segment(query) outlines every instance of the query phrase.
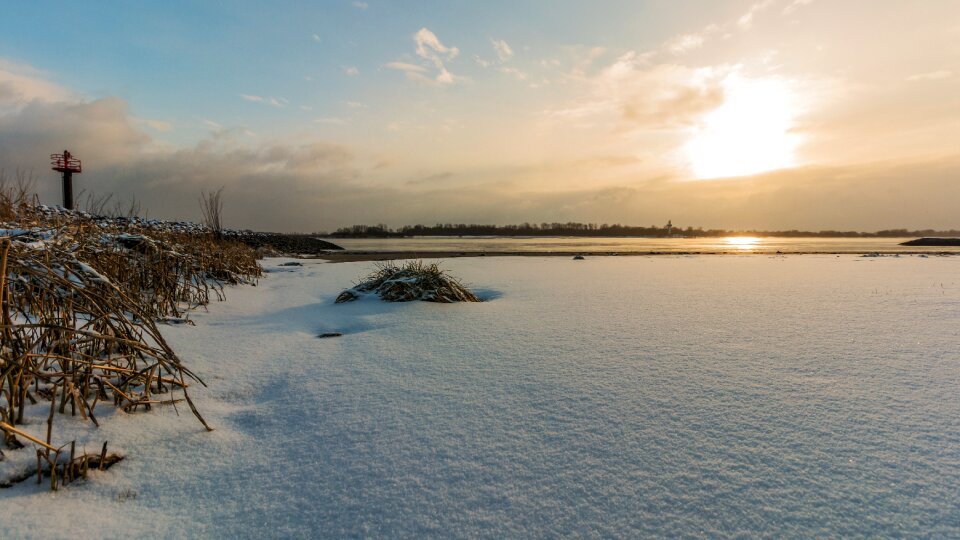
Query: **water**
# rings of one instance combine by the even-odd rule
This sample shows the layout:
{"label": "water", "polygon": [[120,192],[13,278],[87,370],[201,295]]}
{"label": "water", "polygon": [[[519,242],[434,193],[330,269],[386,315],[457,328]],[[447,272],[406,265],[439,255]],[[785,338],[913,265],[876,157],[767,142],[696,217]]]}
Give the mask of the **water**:
{"label": "water", "polygon": [[545,237],[414,237],[400,238],[335,239],[334,242],[349,250],[366,251],[509,252],[606,252],[627,253],[650,252],[670,253],[687,252],[712,253],[800,253],[817,252],[821,253],[902,252],[949,252],[960,253],[960,247],[932,247],[902,246],[898,244],[913,238],[794,238],[772,237],[650,238]]}

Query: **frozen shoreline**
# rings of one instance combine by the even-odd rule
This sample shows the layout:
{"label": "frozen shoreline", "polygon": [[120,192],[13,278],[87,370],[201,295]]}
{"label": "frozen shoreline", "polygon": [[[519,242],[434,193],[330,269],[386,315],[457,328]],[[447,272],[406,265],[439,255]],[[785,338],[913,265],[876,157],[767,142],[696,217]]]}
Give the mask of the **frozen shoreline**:
{"label": "frozen shoreline", "polygon": [[[597,257],[575,262],[547,256],[449,259],[443,264],[490,301],[479,304],[387,304],[371,299],[335,306],[332,298],[369,270],[371,263],[328,264],[304,259],[302,267],[280,267],[285,258],[265,261],[270,273],[257,286],[228,288],[227,301],[191,315],[197,326],[163,329],[175,350],[211,387],[190,392],[215,431],[206,433],[187,412],[163,409],[144,415],[109,414],[96,435],[129,458],[87,483],[52,493],[28,483],[0,492],[0,525],[5,537],[117,536],[326,536],[417,537],[770,535],[775,536],[960,535],[960,396],[960,332],[960,258],[809,256],[799,257]],[[338,339],[316,339],[321,332],[342,332]]]}

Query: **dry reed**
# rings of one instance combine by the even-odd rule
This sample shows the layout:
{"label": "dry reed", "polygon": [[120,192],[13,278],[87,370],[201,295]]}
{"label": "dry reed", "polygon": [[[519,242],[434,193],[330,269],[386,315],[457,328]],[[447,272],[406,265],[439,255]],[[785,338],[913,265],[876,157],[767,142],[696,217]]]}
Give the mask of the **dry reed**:
{"label": "dry reed", "polygon": [[[0,429],[6,449],[22,448],[21,438],[37,447],[37,468],[29,476],[50,476],[52,489],[85,475],[90,466],[101,468],[116,462],[120,456],[96,455],[75,455],[73,442],[56,443],[53,430],[56,414],[77,415],[97,425],[96,406],[105,403],[129,413],[184,402],[204,427],[211,430],[187,393],[191,382],[205,384],[197,375],[185,367],[160,332],[156,321],[184,321],[188,310],[207,304],[213,297],[223,299],[223,284],[253,283],[262,273],[251,248],[206,234],[186,233],[162,228],[100,222],[84,213],[51,213],[29,203],[22,190],[0,186],[0,318]],[[45,440],[16,427],[26,422],[27,406],[42,400],[50,401]],[[0,478],[0,488],[12,480]]]}
{"label": "dry reed", "polygon": [[336,298],[335,303],[341,303],[355,300],[363,294],[376,294],[385,301],[400,302],[418,300],[443,303],[462,302],[478,302],[483,301],[466,288],[455,278],[449,275],[436,264],[426,264],[421,261],[411,261],[401,265],[389,262],[378,265],[376,270],[352,288],[344,291]]}

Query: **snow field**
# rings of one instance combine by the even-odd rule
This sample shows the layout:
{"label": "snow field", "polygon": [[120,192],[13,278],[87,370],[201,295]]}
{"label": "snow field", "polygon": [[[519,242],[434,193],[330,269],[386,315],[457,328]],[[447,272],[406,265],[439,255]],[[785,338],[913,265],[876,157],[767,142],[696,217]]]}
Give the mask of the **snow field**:
{"label": "snow field", "polygon": [[[184,407],[142,415],[108,414],[90,442],[106,439],[129,457],[106,473],[53,494],[29,483],[0,492],[0,532],[6,537],[129,536],[173,537],[610,537],[677,536],[868,537],[915,535],[949,537],[960,535],[960,284],[960,258],[817,256],[658,256],[571,259],[540,257],[451,259],[441,265],[490,301],[479,304],[384,303],[372,298],[335,306],[332,299],[371,269],[372,263],[329,264],[306,260],[303,267],[279,267],[284,259],[268,259],[269,273],[259,286],[227,289],[228,300],[191,316],[198,325],[163,327],[171,346],[210,386],[190,393],[215,432],[207,433]],[[344,337],[317,340],[317,333],[339,331]]]}

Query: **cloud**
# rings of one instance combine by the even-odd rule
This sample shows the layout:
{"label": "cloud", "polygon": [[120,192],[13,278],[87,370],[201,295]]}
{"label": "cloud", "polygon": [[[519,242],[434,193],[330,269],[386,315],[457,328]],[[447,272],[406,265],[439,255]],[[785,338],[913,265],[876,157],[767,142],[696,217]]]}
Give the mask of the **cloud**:
{"label": "cloud", "polygon": [[357,67],[353,66],[344,66],[342,69],[345,74],[352,77],[352,76],[356,76],[359,74],[359,70]]}
{"label": "cloud", "polygon": [[442,44],[435,34],[425,27],[419,30],[414,36],[414,40],[416,44],[416,54],[421,57],[434,63],[439,68],[444,68],[444,60],[451,60],[455,58],[459,55],[459,49],[456,47],[448,47]]}
{"label": "cloud", "polygon": [[514,77],[518,80],[523,81],[528,78],[527,74],[521,70],[511,67],[501,67],[500,70],[503,73],[510,75]]}
{"label": "cloud", "polygon": [[[735,20],[718,23],[711,23],[698,32],[686,33],[675,36],[663,43],[658,50],[651,51],[650,55],[655,56],[658,52],[665,51],[675,55],[681,55],[703,47],[708,41],[716,35],[722,33],[724,38],[732,36],[732,32],[736,30],[743,32],[750,30],[753,26],[756,16],[776,4],[778,0],[761,0],[750,5],[747,11]],[[815,0],[793,0],[783,11],[784,16],[803,6],[810,4]]]}
{"label": "cloud", "polygon": [[648,130],[679,129],[691,126],[703,114],[718,107],[724,100],[722,80],[731,70],[725,67],[695,68],[674,64],[647,65],[641,55],[631,52],[623,55],[588,81],[588,95],[578,98],[572,105],[547,111],[549,116],[559,120],[575,120],[594,125],[618,125],[629,130]]}
{"label": "cloud", "polygon": [[436,71],[434,76],[427,75],[428,70],[425,66],[399,61],[390,62],[384,66],[388,68],[403,71],[408,79],[429,85],[448,85],[456,83],[461,78],[452,74],[447,68],[445,62],[452,60],[459,55],[459,49],[455,47],[448,47],[441,42],[433,32],[426,28],[421,28],[413,37],[416,46],[415,51],[416,55],[431,65]]}
{"label": "cloud", "polygon": [[737,24],[743,31],[751,28],[753,24],[755,16],[768,8],[774,4],[774,0],[762,0],[751,5],[749,9],[738,19]]}
{"label": "cloud", "polygon": [[204,118],[201,122],[208,127],[210,127],[214,132],[224,130],[224,126],[221,124],[212,120]]}
{"label": "cloud", "polygon": [[34,101],[53,102],[75,100],[80,99],[77,94],[49,80],[46,74],[28,65],[17,63],[0,58],[0,109],[19,107]]}
{"label": "cloud", "polygon": [[571,79],[581,79],[587,77],[586,73],[594,64],[598,60],[607,53],[607,48],[597,46],[584,50],[578,46],[572,49],[573,65],[568,75]]}
{"label": "cloud", "polygon": [[58,184],[54,173],[48,170],[47,158],[50,153],[69,149],[84,162],[84,173],[75,179],[77,189],[100,194],[113,194],[119,199],[138,198],[152,217],[196,220],[200,217],[196,199],[201,190],[225,186],[227,224],[233,227],[249,227],[266,230],[314,230],[320,227],[318,212],[336,199],[335,193],[349,191],[360,170],[352,152],[343,146],[322,142],[297,145],[273,144],[249,147],[245,143],[252,134],[244,127],[228,127],[207,118],[201,121],[212,130],[209,137],[190,148],[176,150],[158,149],[149,136],[137,127],[143,123],[131,117],[125,100],[113,97],[92,101],[71,103],[34,101],[14,112],[0,114],[0,168],[32,170],[39,179],[37,187],[43,203],[59,203]]}
{"label": "cloud", "polygon": [[322,38],[317,34],[312,34],[312,38],[314,42],[321,42],[322,40]]}
{"label": "cloud", "polygon": [[474,59],[477,64],[483,68],[487,68],[491,66],[492,62],[488,60],[482,58],[478,55],[474,55]]}
{"label": "cloud", "polygon": [[173,128],[173,124],[170,122],[156,119],[136,118],[132,118],[133,122],[140,125],[143,125],[157,131],[164,132],[170,132]]}
{"label": "cloud", "polygon": [[498,40],[490,39],[495,52],[501,62],[505,62],[509,60],[513,57],[514,53],[508,43],[504,40]]}
{"label": "cloud", "polygon": [[455,176],[451,171],[445,171],[411,179],[407,181],[406,184],[412,186],[419,186],[428,185],[432,186],[442,182]]}
{"label": "cloud", "polygon": [[[955,212],[951,202],[960,196],[960,185],[953,180],[960,171],[960,162],[952,160],[899,164],[869,164],[831,168],[811,168],[774,172],[757,178],[699,182],[674,182],[663,177],[598,188],[533,190],[504,184],[463,184],[460,171],[444,169],[434,175],[412,174],[399,186],[364,187],[351,182],[357,172],[353,157],[322,152],[318,164],[324,180],[313,187],[300,182],[297,170],[283,164],[269,177],[272,182],[298,189],[298,197],[283,193],[265,197],[257,185],[266,181],[230,167],[224,172],[241,174],[239,181],[227,185],[227,212],[232,225],[251,222],[253,228],[278,229],[270,210],[279,207],[289,218],[282,222],[285,230],[333,229],[347,224],[384,222],[394,225],[443,222],[512,223],[527,221],[570,221],[639,224],[666,222],[670,218],[676,225],[730,228],[872,230],[896,227],[919,228],[924,227],[947,228],[956,227]],[[243,167],[253,167],[265,158],[244,155]],[[213,174],[204,184],[214,185],[221,178]]]}
{"label": "cloud", "polygon": [[452,84],[456,82],[455,77],[445,68],[441,68],[440,72],[437,75],[434,80],[438,83],[443,84]]}
{"label": "cloud", "polygon": [[457,181],[462,175],[456,170],[445,170],[434,177],[413,176],[402,188],[346,189],[336,195],[337,207],[328,207],[323,216],[335,225],[382,222],[397,225],[420,223],[504,223],[569,221],[636,224],[661,223],[671,219],[677,226],[736,229],[742,227],[772,230],[806,229],[877,230],[897,227],[950,229],[957,226],[953,202],[960,196],[960,185],[954,180],[960,172],[960,159],[946,159],[915,163],[877,163],[835,167],[814,167],[774,172],[759,177],[705,182],[675,182],[668,178],[656,178],[597,188],[533,190],[493,184],[465,185]]}
{"label": "cloud", "polygon": [[292,230],[311,231],[322,227],[319,212],[336,201],[337,193],[351,191],[350,183],[359,175],[353,154],[343,146],[327,143],[314,143],[301,145],[270,145],[253,148],[238,147],[226,138],[219,140],[215,138],[188,149],[146,156],[124,163],[85,172],[86,187],[97,193],[115,193],[123,199],[133,195],[142,200],[153,216],[171,219],[198,219],[200,210],[195,201],[201,190],[225,186],[225,217],[227,226],[263,230]]}
{"label": "cloud", "polygon": [[390,69],[398,70],[406,72],[423,73],[427,72],[427,68],[419,65],[402,62],[398,61],[394,61],[387,64],[384,66]]}
{"label": "cloud", "polygon": [[257,95],[245,94],[242,93],[238,95],[245,101],[260,103],[264,103],[279,108],[286,106],[289,102],[286,98],[266,97]]}
{"label": "cloud", "polygon": [[369,6],[367,2],[358,1],[354,1],[352,4],[353,7],[363,10],[367,10]]}
{"label": "cloud", "polygon": [[336,117],[321,117],[314,120],[315,123],[335,125],[347,125],[348,121],[342,118]]}
{"label": "cloud", "polygon": [[0,168],[20,166],[42,170],[46,169],[45,157],[50,153],[68,148],[88,164],[112,163],[127,159],[146,149],[151,139],[136,126],[136,121],[130,117],[127,103],[120,98],[113,97],[86,102],[54,102],[32,101],[20,109],[0,116]]}
{"label": "cloud", "polygon": [[684,34],[671,39],[666,45],[667,49],[674,54],[681,54],[700,47],[705,43],[706,37],[701,34]]}
{"label": "cloud", "polygon": [[[58,183],[48,164],[48,154],[68,149],[84,161],[84,173],[75,179],[77,190],[114,195],[119,199],[139,198],[151,216],[169,219],[199,219],[197,197],[201,190],[226,186],[228,225],[280,230],[313,230],[317,225],[317,209],[329,204],[333,193],[349,191],[360,170],[352,151],[343,146],[322,142],[295,145],[272,144],[249,147],[252,132],[241,126],[226,126],[209,118],[199,119],[211,133],[192,148],[173,150],[154,141],[143,129],[165,130],[171,126],[166,122],[132,116],[126,101],[115,96],[88,101],[43,79],[34,71],[18,66],[14,85],[9,85],[4,104],[11,106],[0,110],[0,169],[33,171],[38,179],[36,186],[43,203],[59,203]],[[5,73],[10,64],[2,64]]]}
{"label": "cloud", "polygon": [[387,63],[384,67],[403,72],[408,79],[419,82],[429,84],[433,84],[434,80],[424,74],[428,71],[425,67],[415,64],[397,61]]}
{"label": "cloud", "polygon": [[815,0],[795,0],[785,7],[782,12],[785,16],[791,14],[797,10],[812,3]]}
{"label": "cloud", "polygon": [[939,70],[931,72],[915,74],[907,77],[905,81],[934,81],[947,79],[953,76],[952,72],[948,70]]}

